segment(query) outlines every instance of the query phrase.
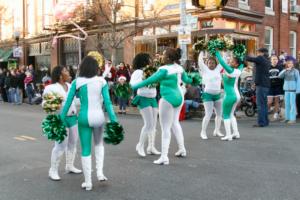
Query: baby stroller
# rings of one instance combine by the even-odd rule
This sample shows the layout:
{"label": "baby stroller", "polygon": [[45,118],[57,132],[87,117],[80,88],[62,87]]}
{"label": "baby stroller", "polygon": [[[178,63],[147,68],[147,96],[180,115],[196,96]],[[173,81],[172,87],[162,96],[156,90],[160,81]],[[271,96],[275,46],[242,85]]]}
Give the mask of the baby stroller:
{"label": "baby stroller", "polygon": [[245,81],[244,85],[241,86],[241,110],[243,110],[244,111],[246,116],[251,117],[253,117],[257,111],[256,98],[256,93],[252,77],[246,77],[246,81]]}

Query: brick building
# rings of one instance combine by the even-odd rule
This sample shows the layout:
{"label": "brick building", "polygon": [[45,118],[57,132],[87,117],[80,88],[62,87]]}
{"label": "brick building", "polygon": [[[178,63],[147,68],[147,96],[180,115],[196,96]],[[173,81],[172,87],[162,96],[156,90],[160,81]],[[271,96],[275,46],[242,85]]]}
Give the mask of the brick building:
{"label": "brick building", "polygon": [[[187,12],[192,23],[192,34],[193,41],[208,34],[231,34],[235,41],[246,45],[249,53],[255,53],[256,48],[264,46],[271,52],[278,54],[282,51],[295,56],[300,49],[300,25],[299,21],[300,9],[300,0],[229,0],[224,8],[219,8],[218,4],[219,0],[187,0]],[[0,10],[2,2],[8,9],[0,14],[0,67],[6,66],[8,58],[13,58],[12,51],[19,39],[18,45],[23,48],[23,56],[17,59],[21,65],[34,63],[36,70],[53,67],[58,64],[78,66],[81,57],[85,55],[90,50],[94,50],[100,33],[106,30],[103,24],[87,27],[86,30],[89,34],[88,40],[80,43],[75,40],[67,38],[60,39],[55,46],[51,46],[51,39],[54,33],[44,28],[54,23],[50,16],[56,3],[64,0],[15,0],[13,4],[8,1],[0,0]],[[136,20],[124,22],[120,20],[120,25],[124,27],[123,31],[137,26],[142,27],[134,36],[128,38],[117,47],[117,62],[124,61],[130,64],[135,54],[142,51],[151,53],[162,52],[167,46],[178,47],[178,36],[177,32],[180,20],[179,5],[180,0],[123,0],[120,11],[129,15]],[[111,50],[103,45],[103,51],[106,57],[110,58]],[[189,57],[193,58],[192,45],[189,45]],[[202,4],[202,8],[193,6],[194,1]],[[153,20],[152,24],[143,27],[144,22]],[[157,17],[153,19],[153,13],[160,13]],[[93,3],[93,0],[88,0],[83,2]]]}

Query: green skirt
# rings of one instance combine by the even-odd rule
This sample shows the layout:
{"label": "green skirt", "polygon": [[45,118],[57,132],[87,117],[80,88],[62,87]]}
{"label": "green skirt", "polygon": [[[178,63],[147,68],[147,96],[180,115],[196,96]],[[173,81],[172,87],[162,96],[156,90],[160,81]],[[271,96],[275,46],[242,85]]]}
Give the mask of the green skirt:
{"label": "green skirt", "polygon": [[213,94],[205,93],[205,91],[202,95],[203,102],[215,101],[219,101],[220,100],[222,96],[221,97],[221,93],[219,94]]}
{"label": "green skirt", "polygon": [[71,116],[67,116],[66,119],[66,127],[69,128],[70,128],[76,125],[77,123],[77,116],[75,115]]}
{"label": "green skirt", "polygon": [[139,96],[138,95],[133,99],[132,103],[133,104],[131,105],[138,106],[139,109],[141,109],[151,106],[149,107],[157,108],[158,106],[158,104],[156,98],[150,98]]}

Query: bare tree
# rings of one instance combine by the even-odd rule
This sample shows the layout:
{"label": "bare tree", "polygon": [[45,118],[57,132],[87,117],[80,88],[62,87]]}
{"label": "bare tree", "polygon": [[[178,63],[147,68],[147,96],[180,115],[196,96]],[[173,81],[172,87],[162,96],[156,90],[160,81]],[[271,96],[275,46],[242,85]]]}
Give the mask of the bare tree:
{"label": "bare tree", "polygon": [[154,26],[159,24],[159,17],[163,10],[163,9],[156,10],[152,10],[150,16],[148,12],[148,15],[144,12],[143,5],[139,0],[132,1],[133,5],[127,5],[122,2],[124,1],[116,0],[94,0],[92,5],[90,9],[94,16],[97,22],[101,23],[101,27],[105,27],[105,31],[101,31],[99,34],[98,41],[99,42],[98,46],[99,50],[104,46],[108,47],[111,54],[111,60],[115,65],[116,58],[116,54],[117,50],[120,46],[126,39],[134,36],[138,33],[142,31],[145,27]]}

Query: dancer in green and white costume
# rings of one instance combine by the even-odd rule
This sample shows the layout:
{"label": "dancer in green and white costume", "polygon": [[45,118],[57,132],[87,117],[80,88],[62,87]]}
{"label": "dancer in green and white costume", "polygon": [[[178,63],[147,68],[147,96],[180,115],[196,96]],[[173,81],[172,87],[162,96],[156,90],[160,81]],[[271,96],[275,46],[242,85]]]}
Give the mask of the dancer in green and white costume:
{"label": "dancer in green and white costume", "polygon": [[162,131],[162,142],[161,157],[157,160],[153,163],[156,164],[169,165],[168,152],[171,136],[171,129],[177,137],[177,142],[179,142],[179,149],[176,155],[179,156],[186,156],[186,150],[184,144],[184,139],[181,126],[179,122],[179,115],[184,101],[184,97],[181,89],[180,88],[181,81],[190,84],[192,83],[192,80],[188,78],[187,74],[181,66],[175,63],[177,61],[180,59],[180,56],[176,50],[169,47],[164,53],[164,61],[165,65],[159,68],[157,72],[147,79],[131,87],[135,90],[144,87],[151,84],[159,82],[160,84],[160,92],[162,97],[159,103],[159,115],[160,123]]}
{"label": "dancer in green and white costume", "polygon": [[203,60],[203,52],[201,52],[198,58],[199,72],[203,78],[202,77],[202,82],[204,86],[204,92],[202,95],[203,102],[205,110],[205,115],[202,122],[202,128],[200,136],[203,140],[208,140],[206,130],[214,110],[216,115],[215,120],[215,129],[212,135],[221,137],[225,136],[220,132],[220,128],[222,120],[222,107],[221,88],[221,84],[222,78],[221,74],[222,66],[217,65],[217,61],[213,57],[209,58],[206,65]]}
{"label": "dancer in green and white costume", "polygon": [[[237,121],[234,115],[234,112],[238,103],[240,100],[240,94],[238,88],[238,81],[240,74],[241,76],[241,71],[243,68],[243,64],[241,64],[241,62],[238,58],[232,57],[229,62],[229,65],[224,61],[219,51],[217,51],[216,54],[217,59],[225,70],[225,74],[223,76],[225,94],[223,102],[223,116],[226,135],[225,137],[221,138],[223,140],[230,141],[234,138],[239,139],[240,135],[238,130]],[[231,133],[231,132],[231,127],[232,125],[233,133]]]}
{"label": "dancer in green and white costume", "polygon": [[[70,108],[67,112],[66,116],[67,136],[62,143],[55,142],[54,148],[52,149],[51,158],[51,166],[49,170],[49,178],[56,181],[60,180],[60,177],[58,173],[59,164],[61,160],[63,154],[66,153],[66,172],[71,173],[82,173],[82,171],[74,167],[74,162],[76,154],[76,146],[78,138],[77,113],[75,104],[72,100]],[[60,66],[56,66],[53,70],[51,75],[52,83],[46,87],[43,93],[43,96],[50,93],[56,93],[63,97],[64,101],[62,102],[62,106],[66,103],[67,94],[71,87],[68,81],[70,77],[68,70],[64,67]],[[45,101],[43,101],[42,106],[44,105]]]}
{"label": "dancer in green and white costume", "polygon": [[[132,102],[137,105],[143,118],[144,124],[140,134],[140,138],[138,143],[136,146],[136,151],[141,157],[145,157],[146,155],[144,151],[144,144],[148,135],[148,143],[147,154],[159,155],[160,153],[155,147],[155,142],[156,128],[158,113],[158,106],[156,96],[157,96],[157,92],[155,87],[144,87],[137,90],[137,95]],[[144,78],[143,69],[147,66],[151,64],[151,58],[149,54],[144,53],[140,53],[135,56],[133,63],[133,67],[135,70],[131,77],[130,84],[133,85],[142,82]]]}
{"label": "dancer in green and white costume", "polygon": [[103,77],[98,77],[97,75],[99,70],[97,61],[88,55],[82,62],[79,69],[79,77],[72,82],[71,88],[61,116],[64,121],[66,118],[67,112],[72,102],[75,95],[78,94],[80,99],[81,107],[78,118],[78,127],[82,150],[82,164],[85,180],[82,184],[82,188],[88,190],[92,190],[92,183],[91,174],[92,170],[91,151],[92,143],[91,145],[92,136],[94,136],[97,177],[99,181],[103,181],[107,180],[103,173],[104,154],[103,135],[103,128],[105,121],[104,112],[102,108],[103,100],[104,102],[105,108],[108,113],[111,122],[118,122],[117,118],[113,109],[109,94],[108,85]]}

